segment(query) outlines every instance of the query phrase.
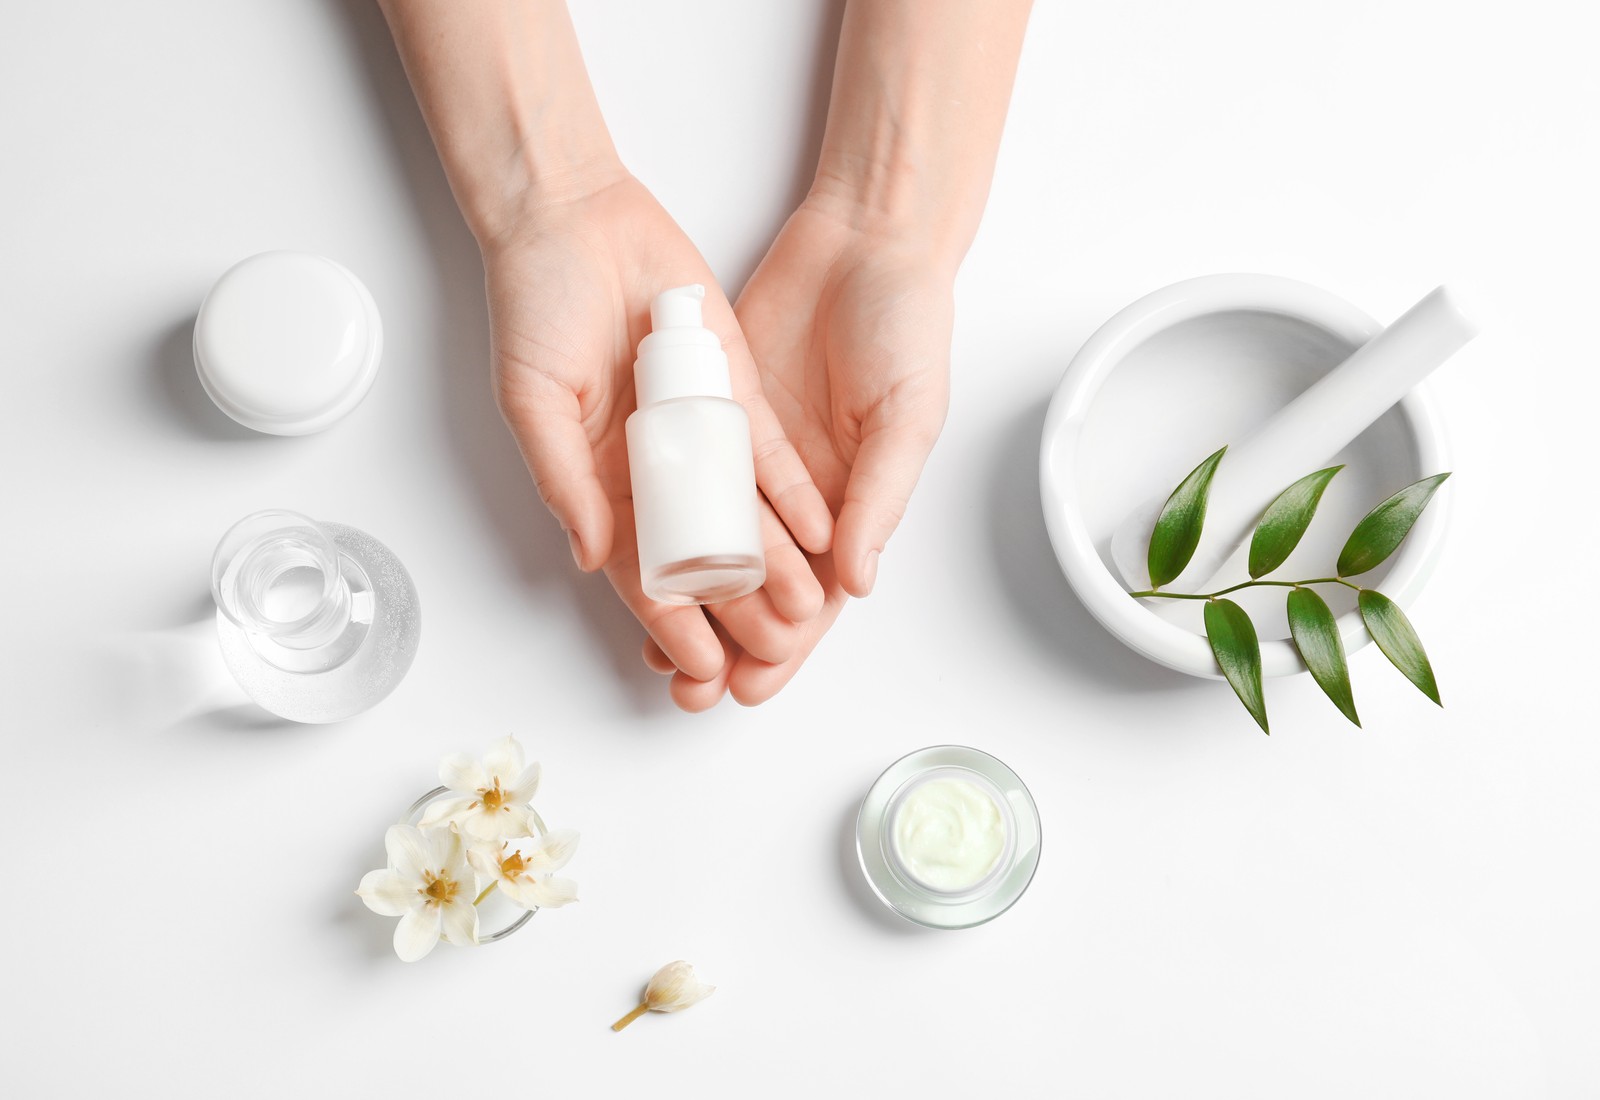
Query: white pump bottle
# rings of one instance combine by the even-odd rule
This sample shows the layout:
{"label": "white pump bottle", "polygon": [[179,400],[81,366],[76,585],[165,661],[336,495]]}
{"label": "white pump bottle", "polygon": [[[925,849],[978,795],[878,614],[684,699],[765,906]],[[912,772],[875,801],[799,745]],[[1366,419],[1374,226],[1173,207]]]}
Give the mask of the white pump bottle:
{"label": "white pump bottle", "polygon": [[641,341],[634,369],[637,409],[627,420],[626,431],[642,586],[648,598],[673,605],[719,602],[752,592],[766,581],[749,419],[743,407],[733,400],[729,364],[718,337],[702,326],[703,286],[697,284],[664,291],[651,304],[652,332]]}

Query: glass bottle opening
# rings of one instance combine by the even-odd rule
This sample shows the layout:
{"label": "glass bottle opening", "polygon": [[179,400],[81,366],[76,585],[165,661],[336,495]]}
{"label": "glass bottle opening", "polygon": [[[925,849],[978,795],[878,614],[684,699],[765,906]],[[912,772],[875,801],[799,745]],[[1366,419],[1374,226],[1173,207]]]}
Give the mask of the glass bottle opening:
{"label": "glass bottle opening", "polygon": [[291,649],[311,649],[325,644],[340,633],[350,620],[350,591],[341,574],[340,554],[332,539],[315,521],[291,511],[271,510],[253,514],[235,524],[220,540],[212,562],[212,590],[218,607],[228,619],[249,633],[267,636],[279,645]]}

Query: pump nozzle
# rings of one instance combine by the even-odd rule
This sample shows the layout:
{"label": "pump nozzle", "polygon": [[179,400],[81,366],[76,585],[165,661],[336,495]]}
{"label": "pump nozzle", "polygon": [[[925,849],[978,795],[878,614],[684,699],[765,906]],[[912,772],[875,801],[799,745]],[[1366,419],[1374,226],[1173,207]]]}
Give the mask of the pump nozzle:
{"label": "pump nozzle", "polygon": [[706,286],[694,284],[666,290],[653,299],[650,307],[652,330],[640,343],[634,372],[637,403],[640,408],[685,396],[732,397],[728,360],[719,337],[703,327],[702,303],[706,295]]}
{"label": "pump nozzle", "polygon": [[706,294],[706,288],[699,283],[664,291],[656,296],[651,305],[651,320],[652,330],[657,331],[668,328],[702,328],[702,302]]}

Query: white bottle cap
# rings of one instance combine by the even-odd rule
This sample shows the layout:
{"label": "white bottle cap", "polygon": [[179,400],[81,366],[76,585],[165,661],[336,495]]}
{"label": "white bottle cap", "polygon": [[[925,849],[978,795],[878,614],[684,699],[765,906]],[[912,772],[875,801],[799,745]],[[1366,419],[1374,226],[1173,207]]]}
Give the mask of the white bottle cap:
{"label": "white bottle cap", "polygon": [[696,284],[667,290],[651,301],[652,332],[640,342],[634,370],[637,404],[639,408],[682,397],[701,396],[733,398],[728,360],[718,336],[703,327],[702,302],[706,293],[705,286]]}
{"label": "white bottle cap", "polygon": [[249,257],[223,273],[206,297],[194,325],[194,356],[201,383],[214,402],[234,420],[257,431],[282,435],[310,434],[324,429],[351,411],[369,391],[381,360],[382,324],[370,292],[352,272],[328,258],[306,253],[275,251]]}

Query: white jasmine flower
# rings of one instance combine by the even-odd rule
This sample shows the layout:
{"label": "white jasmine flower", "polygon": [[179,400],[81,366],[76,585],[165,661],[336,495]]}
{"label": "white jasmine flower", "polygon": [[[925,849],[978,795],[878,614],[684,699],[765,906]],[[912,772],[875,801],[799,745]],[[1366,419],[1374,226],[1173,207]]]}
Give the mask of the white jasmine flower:
{"label": "white jasmine flower", "polygon": [[532,842],[515,847],[508,843],[474,846],[468,851],[468,860],[475,871],[498,887],[511,900],[527,909],[559,907],[577,900],[575,881],[552,875],[569,861],[577,846],[579,835],[575,830],[561,829],[547,832]]}
{"label": "white jasmine flower", "polygon": [[647,1011],[667,1013],[678,1011],[696,1004],[714,992],[715,987],[704,984],[697,979],[690,964],[681,960],[667,964],[658,970],[647,985],[644,998],[639,1005],[611,1026],[614,1031],[621,1030]]}
{"label": "white jasmine flower", "polygon": [[492,748],[480,763],[458,752],[442,759],[439,770],[440,781],[458,796],[434,802],[423,815],[420,825],[424,828],[446,822],[458,825],[473,840],[493,841],[530,835],[530,802],[539,785],[540,767],[537,762],[525,766],[523,749],[514,737],[508,736]]}
{"label": "white jasmine flower", "polygon": [[415,961],[427,955],[441,937],[456,945],[475,945],[478,941],[478,912],[474,904],[476,883],[459,834],[454,828],[419,829],[404,823],[390,827],[385,836],[388,867],[366,873],[356,891],[368,908],[381,915],[400,917],[394,936],[394,949],[402,961]]}

